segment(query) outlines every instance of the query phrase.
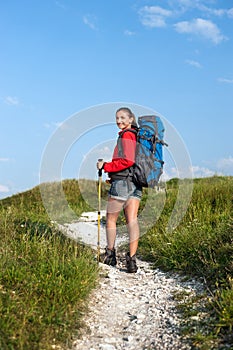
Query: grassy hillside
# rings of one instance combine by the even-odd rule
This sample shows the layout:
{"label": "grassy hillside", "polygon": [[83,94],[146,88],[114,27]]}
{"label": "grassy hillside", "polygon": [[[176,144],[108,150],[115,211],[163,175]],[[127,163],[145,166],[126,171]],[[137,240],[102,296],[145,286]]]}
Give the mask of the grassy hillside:
{"label": "grassy hillside", "polygon": [[[52,345],[65,349],[69,344],[71,337],[78,333],[88,295],[97,283],[98,269],[93,252],[64,237],[51,223],[43,206],[39,187],[0,201],[0,350],[51,349]],[[214,177],[195,180],[192,199],[186,214],[179,226],[171,234],[165,230],[175,202],[179,184],[177,178],[167,182],[166,201],[165,206],[159,219],[154,227],[139,240],[139,252],[144,258],[153,262],[155,267],[182,273],[186,276],[201,278],[206,287],[206,293],[197,299],[188,296],[178,295],[180,308],[184,316],[183,335],[191,339],[194,349],[229,349],[228,345],[233,348],[232,330],[233,324],[233,236],[232,232],[233,194],[233,177]],[[82,198],[77,180],[65,180],[62,185],[69,205],[78,216],[84,211],[94,209]],[[82,185],[86,198],[90,198],[90,204],[97,196],[97,190],[94,183],[86,180]],[[51,203],[57,198],[57,183],[46,185]],[[63,214],[63,208],[56,205],[57,216],[63,221],[67,219]],[[154,206],[160,201],[158,192],[155,196]],[[146,202],[147,194],[145,190],[142,205]],[[103,197],[106,197],[106,188],[103,183]]]}
{"label": "grassy hillside", "polygon": [[167,183],[167,195],[165,207],[156,225],[141,239],[139,252],[147,259],[153,262],[156,267],[179,272],[202,279],[206,286],[206,294],[199,300],[189,300],[182,308],[190,322],[184,319],[184,330],[193,340],[193,346],[198,349],[227,349],[226,344],[233,344],[232,330],[233,326],[233,229],[233,177],[212,177],[211,178],[195,179],[194,184],[192,199],[186,214],[179,226],[171,233],[166,232],[166,226],[175,201],[175,194],[178,188],[178,181],[174,179]]}
{"label": "grassy hillside", "polygon": [[[0,349],[28,350],[44,349],[59,348],[63,349],[68,346],[72,336],[78,333],[81,323],[82,316],[85,309],[85,301],[91,290],[95,287],[98,274],[98,269],[93,252],[64,237],[50,222],[44,209],[40,195],[39,186],[29,191],[5,199],[0,202],[0,329]],[[74,205],[77,214],[88,208],[83,201],[79,192],[77,182],[69,180],[63,183],[70,205]],[[56,184],[50,184],[51,194],[56,195]]]}

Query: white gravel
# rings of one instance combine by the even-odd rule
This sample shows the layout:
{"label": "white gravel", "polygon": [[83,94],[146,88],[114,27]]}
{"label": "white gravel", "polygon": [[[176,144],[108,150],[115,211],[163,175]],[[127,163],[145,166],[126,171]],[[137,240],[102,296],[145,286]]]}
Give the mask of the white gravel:
{"label": "white gravel", "polygon": [[[173,297],[174,293],[179,292],[185,292],[194,295],[203,291],[202,285],[194,280],[184,282],[178,274],[165,273],[157,269],[153,271],[149,263],[137,259],[137,263],[139,268],[136,274],[130,274],[126,272],[124,255],[117,255],[118,261],[117,267],[111,267],[106,265],[100,264],[102,270],[98,288],[93,291],[89,301],[89,310],[84,319],[86,325],[80,338],[75,340],[73,346],[72,350],[121,350],[125,349],[134,350],[149,350],[153,349],[160,350],[188,350],[192,348],[181,337],[179,331],[181,316],[178,312],[176,307],[178,302]],[[97,213],[84,213],[80,221],[76,223],[66,224],[63,228],[70,237],[81,240],[82,242],[96,248],[97,236]],[[106,244],[104,227],[101,227],[101,248],[105,247]],[[102,211],[102,215],[106,214]]]}

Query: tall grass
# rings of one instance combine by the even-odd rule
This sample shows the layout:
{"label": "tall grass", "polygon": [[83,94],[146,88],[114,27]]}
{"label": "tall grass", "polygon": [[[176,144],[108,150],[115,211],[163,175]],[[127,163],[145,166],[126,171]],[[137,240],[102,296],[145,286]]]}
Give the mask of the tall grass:
{"label": "tall grass", "polygon": [[[202,278],[211,296],[211,299],[206,299],[206,307],[211,320],[208,331],[204,330],[209,336],[205,335],[197,348],[205,348],[205,343],[204,339],[216,339],[213,343],[219,346],[225,342],[232,345],[233,311],[233,236],[233,178],[229,177],[211,177],[213,178],[197,179],[194,182],[194,186],[192,199],[185,216],[179,226],[171,233],[166,232],[166,226],[168,222],[170,213],[175,201],[175,196],[178,184],[174,180],[167,184],[167,195],[166,204],[162,214],[156,225],[141,239],[139,250],[142,255],[153,262],[155,266],[168,270],[178,271],[193,276]],[[207,349],[214,348],[215,345],[208,345]]]}
{"label": "tall grass", "polygon": [[[79,333],[88,295],[97,283],[98,268],[92,251],[66,238],[51,224],[42,202],[39,187],[0,201],[0,350],[22,350],[32,349],[45,350],[53,348],[67,348],[72,337]],[[233,326],[233,236],[232,232],[233,226],[232,218],[233,208],[233,177],[214,177],[194,180],[193,196],[185,216],[179,226],[171,234],[165,230],[175,204],[178,191],[179,179],[173,179],[167,183],[166,200],[163,210],[155,226],[139,240],[139,252],[144,258],[153,262],[154,266],[200,278],[205,284],[207,293],[198,300],[190,296],[186,302],[180,304],[184,317],[183,331],[192,341],[192,349],[226,349],[233,348],[232,330]],[[66,180],[62,184],[67,202],[77,217],[84,211],[94,209],[97,193],[96,184],[83,179],[81,192],[77,180]],[[48,197],[52,205],[58,193],[57,184],[47,184]],[[54,209],[61,221],[68,220],[63,214],[63,208],[55,205]],[[147,191],[145,191],[141,206],[145,205],[147,198]],[[107,189],[103,183],[102,191],[105,198]],[[157,212],[155,195],[155,213]]]}
{"label": "tall grass", "polygon": [[[40,196],[39,188],[37,188],[1,201],[0,208],[0,334],[0,350],[12,349],[16,350],[39,349],[64,348],[68,347],[73,336],[78,334],[86,304],[86,300],[91,290],[95,287],[98,273],[98,268],[92,251],[63,236],[50,222],[44,209]],[[77,190],[77,184],[74,190],[74,181],[64,183],[70,203],[75,202],[76,213],[81,213],[84,207],[82,198]]]}

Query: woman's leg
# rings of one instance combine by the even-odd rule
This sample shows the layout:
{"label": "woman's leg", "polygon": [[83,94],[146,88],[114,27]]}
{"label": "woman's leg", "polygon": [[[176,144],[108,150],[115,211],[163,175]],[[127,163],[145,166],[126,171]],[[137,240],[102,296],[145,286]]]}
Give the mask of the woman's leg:
{"label": "woman's leg", "polygon": [[124,204],[124,201],[120,201],[113,198],[109,197],[107,207],[106,220],[107,220],[106,224],[107,244],[107,248],[113,250],[115,244],[116,234],[116,225],[117,219],[122,208]]}
{"label": "woman's leg", "polygon": [[127,224],[127,226],[129,234],[129,245],[130,255],[131,257],[136,254],[137,248],[138,248],[139,232],[139,226],[137,216],[140,202],[139,200],[134,198],[129,198],[125,204],[124,209],[125,216]]}

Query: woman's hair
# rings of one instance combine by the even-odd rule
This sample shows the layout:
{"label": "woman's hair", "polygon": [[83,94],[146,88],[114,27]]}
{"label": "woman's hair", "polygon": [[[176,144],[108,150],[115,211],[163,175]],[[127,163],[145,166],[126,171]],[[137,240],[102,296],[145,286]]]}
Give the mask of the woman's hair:
{"label": "woman's hair", "polygon": [[131,110],[130,108],[126,107],[122,107],[120,108],[116,111],[116,115],[119,111],[123,111],[127,113],[130,118],[133,118],[133,122],[131,123],[132,127],[138,128],[136,127],[138,127],[135,115],[134,114]]}

